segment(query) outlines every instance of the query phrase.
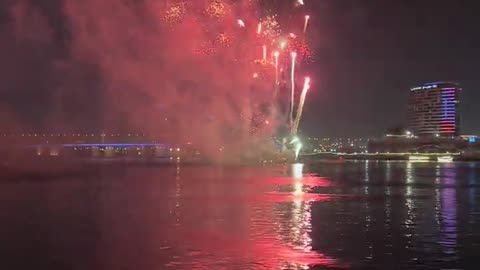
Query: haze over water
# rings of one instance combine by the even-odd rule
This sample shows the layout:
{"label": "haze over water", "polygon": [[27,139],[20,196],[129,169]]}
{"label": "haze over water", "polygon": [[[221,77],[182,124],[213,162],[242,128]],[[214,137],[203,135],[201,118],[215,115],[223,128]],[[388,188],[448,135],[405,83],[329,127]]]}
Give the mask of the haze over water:
{"label": "haze over water", "polygon": [[240,167],[152,166],[106,166],[85,174],[47,179],[21,179],[0,181],[0,233],[2,265],[4,269],[227,269],[441,269],[473,269],[480,246],[480,193],[479,189],[480,163],[420,163],[361,161],[353,162],[305,165],[302,177],[299,167]]}

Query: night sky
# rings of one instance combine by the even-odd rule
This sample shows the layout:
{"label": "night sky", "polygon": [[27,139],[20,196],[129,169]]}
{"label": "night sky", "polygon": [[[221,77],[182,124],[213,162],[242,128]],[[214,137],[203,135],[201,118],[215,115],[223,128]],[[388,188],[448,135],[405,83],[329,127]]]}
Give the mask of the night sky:
{"label": "night sky", "polygon": [[367,136],[380,134],[390,127],[405,124],[407,95],[410,87],[432,81],[456,81],[461,83],[464,89],[462,101],[462,134],[480,134],[480,125],[478,119],[480,108],[477,104],[480,100],[478,69],[480,61],[480,38],[478,34],[478,27],[480,20],[475,11],[479,7],[472,1],[388,1],[309,1],[316,11],[314,23],[318,30],[318,35],[325,38],[316,52],[318,56],[313,72],[320,72],[323,79],[320,87],[311,92],[312,96],[307,107],[305,120],[308,124],[308,130],[323,135],[348,135]]}
{"label": "night sky", "polygon": [[[306,105],[303,130],[312,135],[327,136],[378,136],[388,128],[405,124],[407,95],[410,87],[433,81],[457,81],[463,86],[462,113],[462,134],[480,134],[480,122],[475,120],[480,113],[480,107],[475,105],[480,101],[478,66],[480,62],[480,39],[478,28],[480,21],[474,1],[462,1],[424,0],[420,1],[350,0],[305,0],[306,8],[311,16],[310,34],[309,38],[313,40],[314,62],[307,67],[314,80]],[[9,125],[19,124],[30,129],[46,129],[49,124],[58,121],[75,124],[69,128],[97,131],[101,123],[95,121],[97,115],[102,113],[96,68],[85,61],[68,67],[84,71],[75,73],[73,80],[83,82],[78,87],[83,91],[76,91],[59,86],[58,70],[62,68],[62,60],[69,52],[69,30],[65,23],[60,1],[25,1],[31,7],[26,21],[12,20],[12,1],[0,3],[0,117],[6,130]],[[278,1],[279,16],[287,18],[291,1]],[[41,39],[46,32],[50,39]],[[23,26],[30,31],[21,31]]]}

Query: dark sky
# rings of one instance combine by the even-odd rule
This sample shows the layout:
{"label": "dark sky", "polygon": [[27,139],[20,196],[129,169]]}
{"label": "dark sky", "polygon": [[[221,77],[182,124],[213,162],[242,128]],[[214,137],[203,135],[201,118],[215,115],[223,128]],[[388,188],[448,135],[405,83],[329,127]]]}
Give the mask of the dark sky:
{"label": "dark sky", "polygon": [[[474,1],[432,0],[412,1],[358,0],[305,0],[306,7],[312,18],[308,36],[313,42],[315,62],[308,67],[314,79],[313,86],[306,104],[303,128],[308,134],[324,136],[377,136],[390,127],[405,124],[407,94],[410,87],[432,81],[456,81],[461,83],[464,89],[462,103],[462,134],[480,134],[480,122],[475,120],[480,113],[480,106],[476,106],[480,100],[478,68],[480,61],[480,44],[478,6]],[[40,127],[59,112],[81,129],[85,130],[98,128],[93,120],[100,111],[95,91],[97,77],[93,66],[82,78],[84,92],[71,95],[67,93],[51,92],[52,86],[57,83],[55,70],[61,65],[61,59],[68,50],[69,33],[64,24],[59,0],[36,4],[40,14],[46,17],[53,39],[38,43],[38,37],[17,37],[13,28],[22,26],[22,22],[13,23],[9,14],[12,2],[20,1],[0,2],[0,111],[3,115],[2,122],[14,115],[15,120],[30,123],[30,127]],[[292,0],[278,0],[280,11],[287,15]],[[36,25],[34,16],[27,22],[40,28],[39,32],[43,31],[41,19]],[[29,38],[35,38],[36,43],[28,42]],[[29,3],[40,2],[24,0]],[[62,99],[61,106],[56,103]],[[84,66],[89,63],[77,63]],[[61,97],[68,94],[66,100]]]}
{"label": "dark sky", "polygon": [[462,101],[462,134],[480,134],[480,122],[476,119],[480,114],[480,107],[476,105],[480,100],[478,68],[480,61],[480,39],[478,27],[480,18],[475,12],[479,6],[473,1],[445,1],[441,0],[401,1],[368,0],[362,1],[311,1],[307,2],[315,12],[312,23],[316,29],[311,29],[319,40],[324,40],[316,51],[317,57],[312,72],[323,79],[319,87],[312,90],[306,109],[305,121],[308,125],[308,131],[324,135],[346,135],[367,136],[379,134],[389,127],[405,124],[407,94],[410,87],[432,81],[456,81],[461,83],[464,89]]}

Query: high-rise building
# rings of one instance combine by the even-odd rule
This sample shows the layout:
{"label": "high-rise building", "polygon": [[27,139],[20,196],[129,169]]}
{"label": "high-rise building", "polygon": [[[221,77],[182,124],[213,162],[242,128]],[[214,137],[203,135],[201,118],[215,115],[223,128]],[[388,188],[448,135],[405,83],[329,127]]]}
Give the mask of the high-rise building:
{"label": "high-rise building", "polygon": [[461,88],[458,83],[450,82],[437,82],[433,83],[428,83],[422,86],[411,88],[408,101],[408,113],[407,118],[409,131],[418,136],[455,136],[459,135],[460,125],[459,109]]}

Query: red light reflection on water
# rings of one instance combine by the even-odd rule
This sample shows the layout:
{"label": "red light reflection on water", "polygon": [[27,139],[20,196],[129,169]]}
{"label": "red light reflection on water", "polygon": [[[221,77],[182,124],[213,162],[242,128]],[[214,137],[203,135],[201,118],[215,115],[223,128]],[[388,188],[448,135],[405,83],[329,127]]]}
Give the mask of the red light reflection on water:
{"label": "red light reflection on water", "polygon": [[281,177],[266,179],[265,184],[273,185],[271,184],[280,185],[291,185],[300,182],[305,186],[312,187],[312,188],[317,187],[329,187],[333,186],[333,184],[329,179],[321,177],[317,177],[308,175],[300,179],[296,179],[292,177]]}
{"label": "red light reflection on water", "polygon": [[[234,196],[217,192],[214,197],[202,197],[202,202],[214,207],[228,205],[247,215],[226,227],[215,223],[201,229],[195,226],[189,225],[183,227],[182,232],[174,233],[181,236],[182,242],[188,252],[190,259],[189,263],[179,258],[166,265],[177,269],[185,267],[192,269],[309,269],[313,267],[329,267],[344,268],[349,267],[317,250],[312,250],[311,228],[311,207],[313,203],[324,202],[336,199],[337,195],[309,193],[309,189],[319,187],[329,187],[334,186],[329,179],[306,174],[296,171],[293,177],[247,177],[238,188],[244,188]],[[273,191],[282,186],[290,186],[294,190],[285,192]],[[207,208],[199,211],[211,211]]]}
{"label": "red light reflection on water", "polygon": [[320,194],[308,193],[298,194],[297,195],[295,191],[291,193],[277,192],[270,192],[264,195],[263,197],[264,201],[271,202],[271,203],[290,202],[299,202],[297,201],[306,202],[323,202],[331,200],[335,198],[336,197],[326,194]]}
{"label": "red light reflection on water", "polygon": [[[334,259],[328,257],[320,253],[309,250],[301,250],[287,245],[273,235],[266,236],[264,235],[257,239],[256,238],[244,239],[230,237],[225,234],[203,232],[191,232],[184,235],[189,242],[195,243],[194,250],[189,253],[193,261],[187,264],[196,269],[218,269],[219,265],[225,265],[226,269],[233,269],[228,267],[236,264],[243,265],[248,264],[255,265],[254,269],[308,269],[315,266],[342,267],[347,267],[341,265]],[[168,265],[173,266],[185,263],[180,262],[172,262]]]}

